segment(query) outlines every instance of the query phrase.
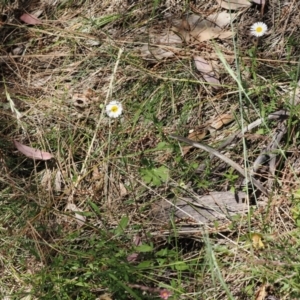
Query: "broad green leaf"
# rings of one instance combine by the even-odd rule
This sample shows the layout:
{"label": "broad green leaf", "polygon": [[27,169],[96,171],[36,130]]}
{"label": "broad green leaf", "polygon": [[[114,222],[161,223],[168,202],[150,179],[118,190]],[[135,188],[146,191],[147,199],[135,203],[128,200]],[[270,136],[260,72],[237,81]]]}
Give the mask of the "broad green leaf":
{"label": "broad green leaf", "polygon": [[169,169],[164,166],[162,166],[158,168],[145,168],[140,170],[142,177],[143,181],[148,184],[155,185],[153,186],[158,186],[162,184],[162,182],[166,182],[168,180],[169,176]]}
{"label": "broad green leaf", "polygon": [[165,249],[162,249],[154,254],[157,256],[162,256],[163,257],[167,255],[168,253],[168,249],[164,248]]}
{"label": "broad green leaf", "polygon": [[189,268],[189,267],[186,263],[182,262],[177,262],[174,266],[176,270],[181,271],[188,270]]}
{"label": "broad green leaf", "polygon": [[153,246],[145,244],[138,246],[134,249],[136,249],[136,251],[141,252],[149,252],[153,251]]}
{"label": "broad green leaf", "polygon": [[160,179],[164,182],[166,182],[168,180],[169,176],[169,169],[164,166],[162,166],[158,168],[153,170]]}
{"label": "broad green leaf", "polygon": [[162,142],[158,143],[158,145],[152,150],[161,150],[170,149],[171,147],[170,145],[165,142]]}
{"label": "broad green leaf", "polygon": [[153,261],[144,261],[140,263],[139,264],[137,267],[142,269],[145,268],[151,267],[153,265]]}

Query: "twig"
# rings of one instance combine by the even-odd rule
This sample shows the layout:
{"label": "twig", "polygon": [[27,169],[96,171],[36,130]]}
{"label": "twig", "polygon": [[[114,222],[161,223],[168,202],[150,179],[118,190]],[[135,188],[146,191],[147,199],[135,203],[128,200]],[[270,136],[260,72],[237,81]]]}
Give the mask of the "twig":
{"label": "twig", "polygon": [[268,197],[268,193],[267,190],[263,187],[261,183],[256,180],[245,170],[236,163],[227,157],[216,150],[206,145],[199,143],[193,141],[183,137],[177,135],[171,134],[170,137],[179,141],[184,142],[192,146],[203,150],[219,158],[228,164],[237,171],[248,180],[250,179],[253,184],[264,194]]}

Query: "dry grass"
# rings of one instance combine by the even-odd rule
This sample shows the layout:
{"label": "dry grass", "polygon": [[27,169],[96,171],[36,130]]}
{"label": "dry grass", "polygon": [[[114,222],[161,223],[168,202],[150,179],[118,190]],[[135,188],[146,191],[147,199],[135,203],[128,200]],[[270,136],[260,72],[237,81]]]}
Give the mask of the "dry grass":
{"label": "dry grass", "polygon": [[[1,28],[1,63],[0,162],[1,238],[0,293],[13,299],[54,299],[88,299],[99,299],[103,293],[110,292],[113,299],[153,299],[151,288],[165,287],[173,291],[174,299],[259,299],[254,294],[263,288],[274,299],[299,299],[298,275],[300,260],[297,250],[300,209],[298,197],[298,108],[289,104],[289,92],[294,90],[299,76],[299,4],[295,1],[285,4],[275,0],[270,0],[262,17],[258,5],[241,11],[233,25],[238,34],[235,39],[207,41],[197,45],[186,44],[173,58],[158,61],[142,52],[151,36],[171,27],[171,20],[191,11],[205,15],[220,11],[213,1],[183,1],[114,1],[37,2],[22,8],[20,3],[11,3],[2,9],[6,19]],[[292,111],[288,132],[280,146],[285,152],[278,160],[275,182],[269,198],[257,194],[247,216],[238,216],[220,224],[208,224],[205,228],[198,226],[184,233],[171,217],[165,223],[152,213],[152,205],[161,201],[172,201],[180,196],[203,194],[213,191],[226,191],[232,188],[241,189],[242,180],[224,163],[199,150],[192,150],[183,158],[178,143],[168,138],[171,133],[187,136],[191,129],[196,130],[209,120],[224,113],[233,113],[236,121],[206,137],[205,142],[215,148],[243,125],[282,108]],[[240,141],[228,146],[224,153],[239,164],[250,166],[274,135],[276,123],[270,123],[246,134],[244,144]],[[216,52],[216,47],[238,77],[245,93],[239,87],[227,68],[216,58],[222,87],[215,89],[206,83],[196,71],[191,58],[194,54],[209,55]],[[16,151],[12,140],[55,154],[55,159],[45,162],[32,161]],[[32,13],[37,7],[42,10],[42,26],[23,25],[18,19],[25,9]],[[119,119],[108,119],[104,112],[105,106],[112,98],[122,102],[125,111]],[[260,19],[269,26],[268,35],[258,41],[249,35],[249,26]],[[141,252],[137,263],[128,263],[126,257],[136,251],[134,240],[138,237],[153,250]],[[253,231],[262,234],[264,249],[254,249],[250,235]],[[82,227],[72,211],[66,210],[68,202],[74,204],[86,219]],[[6,92],[11,97],[22,119],[10,110]],[[205,167],[200,175],[195,171],[204,161]],[[259,176],[268,178],[268,172]]]}

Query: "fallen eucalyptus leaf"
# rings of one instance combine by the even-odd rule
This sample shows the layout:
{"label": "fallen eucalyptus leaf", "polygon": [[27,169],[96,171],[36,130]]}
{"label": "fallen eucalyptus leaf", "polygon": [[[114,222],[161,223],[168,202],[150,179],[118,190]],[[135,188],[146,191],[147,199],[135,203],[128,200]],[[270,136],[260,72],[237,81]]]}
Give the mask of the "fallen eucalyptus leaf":
{"label": "fallen eucalyptus leaf", "polygon": [[224,126],[224,125],[228,124],[234,120],[234,118],[232,114],[223,114],[219,116],[216,119],[211,122],[210,127],[211,127],[217,130]]}
{"label": "fallen eucalyptus leaf", "polygon": [[[129,262],[133,262],[137,261],[138,257],[139,257],[139,253],[135,253],[137,252],[133,253],[127,256],[127,261]],[[136,235],[133,240],[133,244],[136,246],[138,246],[142,245],[142,241],[140,236]]]}
{"label": "fallen eucalyptus leaf", "polygon": [[202,130],[195,130],[191,131],[187,137],[189,139],[194,141],[198,141],[203,140],[206,136],[208,132],[207,128]]}
{"label": "fallen eucalyptus leaf", "polygon": [[[188,138],[191,140],[196,141],[196,142],[204,139],[208,133],[208,130],[205,128],[201,130],[193,130],[189,132]],[[183,146],[182,149],[182,155],[183,157],[194,147],[192,146]]]}
{"label": "fallen eucalyptus leaf", "polygon": [[37,160],[42,160],[44,161],[53,158],[53,155],[48,152],[44,152],[40,150],[24,145],[15,140],[14,139],[14,143],[17,149],[23,154],[29,158],[31,158]]}
{"label": "fallen eucalyptus leaf", "polygon": [[220,83],[216,76],[215,71],[214,73],[212,65],[203,58],[199,56],[194,56],[194,59],[195,65],[197,69],[202,75],[205,80],[210,83],[216,85],[220,85]]}
{"label": "fallen eucalyptus leaf", "polygon": [[26,24],[33,25],[37,25],[42,24],[42,21],[37,18],[36,16],[32,15],[33,14],[24,13],[20,18],[20,20],[26,23]]}

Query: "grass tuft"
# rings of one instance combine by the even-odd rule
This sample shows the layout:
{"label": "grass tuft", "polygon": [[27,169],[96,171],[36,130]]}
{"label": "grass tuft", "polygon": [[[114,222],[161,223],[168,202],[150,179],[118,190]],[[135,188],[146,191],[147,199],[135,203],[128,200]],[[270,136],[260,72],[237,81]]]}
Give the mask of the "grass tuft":
{"label": "grass tuft", "polygon": [[[97,1],[79,1],[67,0],[25,4],[9,1],[2,3],[1,47],[0,148],[0,236],[2,244],[0,254],[0,293],[3,299],[157,299],[164,295],[172,299],[299,299],[299,258],[298,252],[300,215],[298,135],[299,75],[299,4],[269,0],[265,7],[252,3],[249,8],[239,10],[237,16],[225,29],[237,33],[234,37],[225,39],[217,38],[205,41],[157,42],[167,33],[172,36],[176,23],[181,25],[181,40],[188,27],[187,16],[194,13],[206,18],[213,13],[225,12],[216,1]],[[268,196],[257,192],[234,167],[202,150],[185,145],[171,138],[172,134],[188,137],[194,132],[201,135],[200,143],[207,144],[245,169],[268,190]],[[241,212],[234,206],[219,206],[220,201],[201,203],[201,197],[230,191],[245,194],[245,210]],[[204,80],[203,74],[194,66],[193,56],[202,56],[211,62],[221,84],[217,87]],[[14,142],[54,154],[55,159],[47,161],[34,161],[16,150]],[[124,113],[118,118],[107,118],[105,107],[113,99],[122,103]],[[258,21],[264,21],[270,30],[259,40],[249,34],[250,25]],[[39,25],[28,25],[19,19],[23,13],[35,14],[38,7],[41,11]],[[213,126],[225,114],[233,117],[229,123]],[[255,171],[252,166],[263,152],[266,158]],[[288,112],[278,119],[268,117],[278,111]],[[277,146],[274,139],[282,130],[283,136]],[[246,130],[250,124],[262,118],[259,125]],[[210,222],[199,220],[199,213],[203,213]],[[276,156],[273,168],[267,164]],[[188,201],[190,205],[178,205],[179,201]],[[209,218],[218,211],[219,218]]]}

